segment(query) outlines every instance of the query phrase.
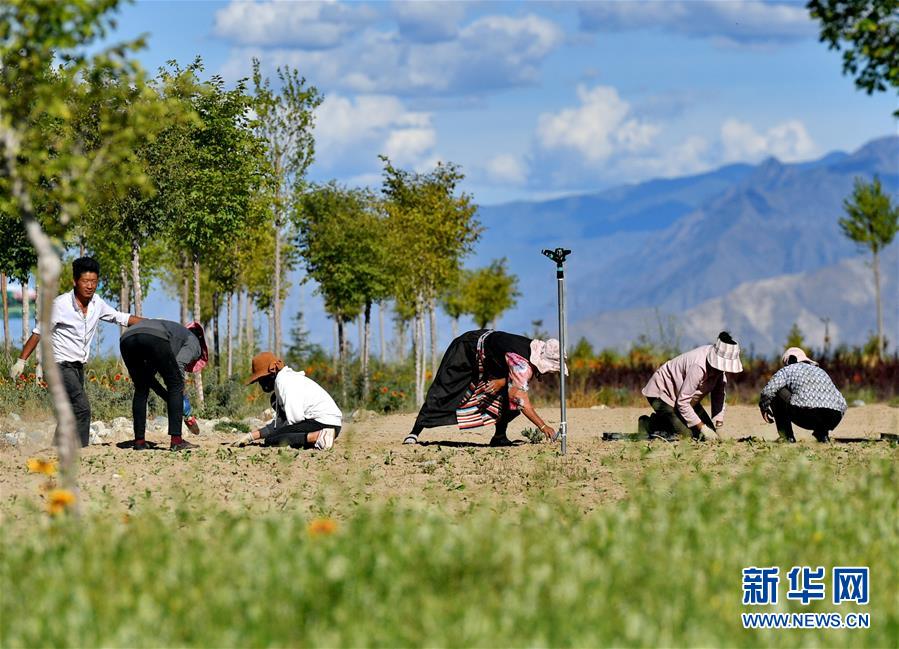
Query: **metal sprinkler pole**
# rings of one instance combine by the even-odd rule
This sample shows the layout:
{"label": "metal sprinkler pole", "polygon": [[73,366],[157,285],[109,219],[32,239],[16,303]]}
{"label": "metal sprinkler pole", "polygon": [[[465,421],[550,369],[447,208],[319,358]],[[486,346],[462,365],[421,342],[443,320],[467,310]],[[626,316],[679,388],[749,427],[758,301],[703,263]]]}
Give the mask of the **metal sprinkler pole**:
{"label": "metal sprinkler pole", "polygon": [[552,250],[544,249],[541,253],[556,263],[556,272],[558,292],[559,341],[560,345],[560,391],[561,419],[560,424],[561,452],[563,456],[567,454],[567,419],[566,396],[565,355],[566,345],[565,341],[566,335],[565,302],[564,263],[567,256],[571,254],[571,250],[560,248]]}

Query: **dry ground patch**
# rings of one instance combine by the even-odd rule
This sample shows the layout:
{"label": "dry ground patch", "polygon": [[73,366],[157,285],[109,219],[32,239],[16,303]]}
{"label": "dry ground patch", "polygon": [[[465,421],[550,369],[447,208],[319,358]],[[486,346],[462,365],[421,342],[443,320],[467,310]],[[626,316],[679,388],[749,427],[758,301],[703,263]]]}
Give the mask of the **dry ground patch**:
{"label": "dry ground patch", "polygon": [[[537,496],[563,497],[587,512],[624,498],[647,469],[685,468],[726,478],[739,474],[752,458],[779,448],[773,426],[763,424],[754,407],[734,406],[728,412],[724,444],[605,442],[600,439],[603,431],[633,431],[640,408],[573,409],[569,411],[570,431],[568,456],[560,457],[558,445],[526,443],[521,434],[527,423],[522,416],[510,427],[509,436],[522,442],[511,449],[488,448],[489,431],[464,433],[452,428],[426,430],[418,447],[399,444],[411,425],[415,415],[376,416],[349,424],[331,451],[322,452],[254,447],[241,449],[228,446],[235,436],[217,432],[193,438],[202,448],[186,455],[163,449],[138,453],[109,443],[83,450],[79,480],[83,500],[89,509],[134,510],[149,506],[166,509],[193,497],[199,502],[219,501],[222,507],[262,512],[285,511],[341,517],[357,504],[389,502],[414,507],[432,507],[460,512],[481,505],[496,509],[517,508]],[[52,448],[29,446],[4,446],[0,448],[0,514],[16,517],[21,510],[15,503],[40,505],[42,477],[28,474],[24,463],[30,457],[52,457]],[[899,432],[899,409],[878,405],[850,409],[838,432],[845,437],[871,438],[882,432]],[[839,468],[845,461],[896,455],[896,447],[883,443],[817,445],[809,435],[796,434],[800,440],[795,452],[811,458],[829,456]],[[558,424],[551,410],[543,408],[551,423]],[[156,441],[165,445],[166,436],[156,434]],[[751,435],[759,441],[736,442]]]}

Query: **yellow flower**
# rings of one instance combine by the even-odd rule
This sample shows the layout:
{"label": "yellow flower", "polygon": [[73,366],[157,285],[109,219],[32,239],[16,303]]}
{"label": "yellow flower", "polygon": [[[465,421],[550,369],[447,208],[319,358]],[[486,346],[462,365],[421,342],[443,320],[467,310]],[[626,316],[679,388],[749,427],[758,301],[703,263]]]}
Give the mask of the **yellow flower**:
{"label": "yellow flower", "polygon": [[48,494],[46,506],[47,511],[52,515],[57,515],[63,512],[76,501],[76,497],[74,493],[66,489],[53,489]]}
{"label": "yellow flower", "polygon": [[320,536],[333,534],[337,528],[337,523],[333,520],[329,518],[321,518],[312,520],[308,525],[307,530],[311,536]]}
{"label": "yellow flower", "polygon": [[57,473],[57,462],[54,460],[46,460],[38,458],[29,458],[26,463],[29,472],[43,474],[51,477]]}

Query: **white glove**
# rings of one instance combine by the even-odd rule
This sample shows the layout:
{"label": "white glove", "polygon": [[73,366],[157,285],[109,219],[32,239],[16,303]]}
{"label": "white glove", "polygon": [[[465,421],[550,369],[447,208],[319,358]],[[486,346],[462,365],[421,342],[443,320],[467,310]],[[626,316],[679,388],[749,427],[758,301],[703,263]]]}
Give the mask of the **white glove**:
{"label": "white glove", "polygon": [[23,359],[20,358],[11,366],[9,375],[12,380],[16,380],[23,372],[26,364],[26,361]]}
{"label": "white glove", "polygon": [[710,442],[715,442],[720,441],[720,438],[716,432],[706,427],[703,430],[703,441]]}
{"label": "white glove", "polygon": [[253,433],[251,432],[244,435],[236,441],[231,444],[232,447],[243,447],[250,444],[254,441]]}
{"label": "white glove", "polygon": [[716,430],[724,426],[724,421],[720,419],[717,419],[713,421]]}

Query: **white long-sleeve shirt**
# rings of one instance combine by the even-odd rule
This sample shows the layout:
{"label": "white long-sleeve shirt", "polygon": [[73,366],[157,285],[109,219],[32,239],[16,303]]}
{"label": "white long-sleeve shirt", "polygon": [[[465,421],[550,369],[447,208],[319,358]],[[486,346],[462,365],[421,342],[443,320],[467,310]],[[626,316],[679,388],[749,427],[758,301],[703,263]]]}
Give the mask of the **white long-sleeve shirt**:
{"label": "white long-sleeve shirt", "polygon": [[[128,327],[130,314],[115,310],[96,294],[92,297],[85,314],[76,303],[76,298],[73,290],[56,297],[53,302],[51,320],[51,341],[56,362],[78,362],[85,363],[88,359],[91,345],[96,334],[98,324],[100,320]],[[33,329],[33,333],[40,335],[39,325]]]}
{"label": "white long-sleeve shirt", "polygon": [[314,420],[330,426],[342,426],[342,413],[332,398],[319,384],[307,377],[303,371],[297,372],[288,367],[283,367],[276,376],[274,394],[276,401],[275,409],[277,417],[261,431],[263,437],[285,425],[298,423],[305,420]]}

